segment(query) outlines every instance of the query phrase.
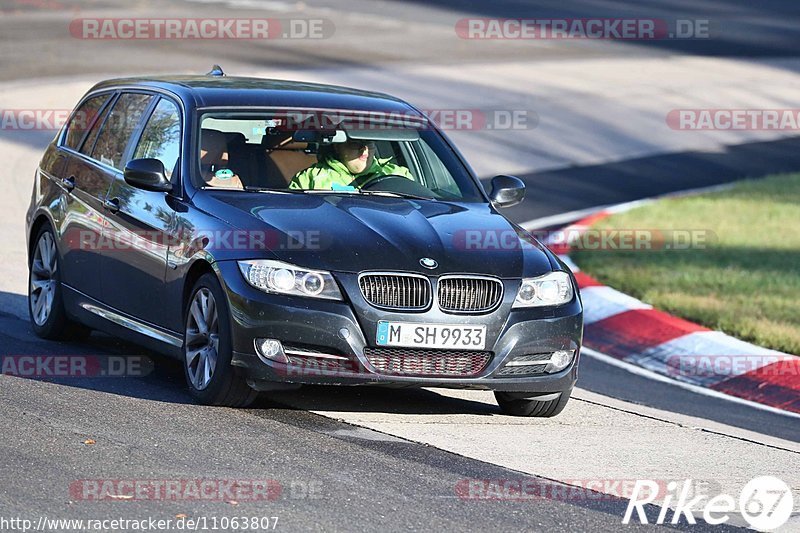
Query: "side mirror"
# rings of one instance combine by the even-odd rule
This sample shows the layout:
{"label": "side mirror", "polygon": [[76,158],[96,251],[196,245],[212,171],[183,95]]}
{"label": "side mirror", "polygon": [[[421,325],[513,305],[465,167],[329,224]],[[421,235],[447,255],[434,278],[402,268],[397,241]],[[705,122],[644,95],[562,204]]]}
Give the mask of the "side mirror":
{"label": "side mirror", "polygon": [[518,204],[524,199],[525,193],[525,184],[518,178],[506,175],[499,175],[492,178],[492,190],[490,196],[490,200],[495,207],[502,208],[512,206]]}
{"label": "side mirror", "polygon": [[144,159],[135,159],[128,162],[124,171],[124,179],[126,183],[137,188],[149,191],[164,192],[171,192],[173,187],[166,175],[163,163],[157,159],[146,158]]}

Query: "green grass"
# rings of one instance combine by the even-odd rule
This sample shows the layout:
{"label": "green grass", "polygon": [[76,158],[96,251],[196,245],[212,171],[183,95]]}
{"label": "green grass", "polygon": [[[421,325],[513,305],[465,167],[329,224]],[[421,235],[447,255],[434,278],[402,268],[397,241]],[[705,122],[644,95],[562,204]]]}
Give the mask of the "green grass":
{"label": "green grass", "polygon": [[800,174],[789,174],[742,182],[727,190],[690,197],[663,200],[602,220],[592,229],[626,229],[693,230],[712,236],[708,245],[687,250],[576,250],[571,255],[581,269],[604,283],[647,302],[657,308],[759,345],[800,355]]}

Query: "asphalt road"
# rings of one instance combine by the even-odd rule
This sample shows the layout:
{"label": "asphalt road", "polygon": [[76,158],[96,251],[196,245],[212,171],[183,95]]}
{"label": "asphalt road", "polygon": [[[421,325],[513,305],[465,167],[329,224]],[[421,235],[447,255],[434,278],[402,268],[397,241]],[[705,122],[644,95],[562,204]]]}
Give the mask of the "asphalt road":
{"label": "asphalt road", "polygon": [[[184,513],[192,517],[233,516],[279,516],[280,530],[453,530],[562,530],[577,524],[582,528],[612,530],[618,527],[627,500],[578,498],[574,501],[474,501],[458,496],[457,485],[467,479],[520,479],[520,472],[365,429],[264,399],[255,408],[244,410],[199,407],[190,403],[182,390],[182,369],[171,361],[155,358],[155,370],[144,378],[66,378],[38,381],[0,375],[0,464],[4,473],[1,516],[92,518],[171,518]],[[281,494],[271,501],[181,501],[133,500],[85,501],[68,492],[71,484],[84,479],[142,480],[151,479],[272,480],[282,486]],[[15,353],[88,355],[141,354],[141,350],[98,334],[87,344],[63,346],[33,340],[29,327],[14,317],[0,319],[0,340]],[[372,392],[377,398],[402,400],[408,391],[379,390]],[[471,405],[466,402],[448,404],[449,411],[470,413]],[[331,403],[344,408],[354,400],[331,398]],[[537,483],[548,485],[556,483],[536,476]],[[658,508],[650,507],[651,521],[657,516]]]}
{"label": "asphalt road", "polygon": [[[589,358],[582,360],[581,388],[563,415],[547,422],[502,417],[488,394],[380,389],[331,390],[320,387],[265,397],[251,410],[214,409],[193,405],[184,392],[179,365],[98,333],[81,344],[45,343],[34,337],[24,317],[25,264],[21,225],[36,157],[53,132],[0,132],[0,154],[10,170],[0,188],[0,221],[10,232],[0,272],[6,290],[0,293],[0,343],[2,355],[88,355],[103,360],[116,355],[152,356],[155,368],[144,377],[53,378],[42,381],[0,375],[0,517],[55,518],[278,516],[283,530],[363,530],[494,529],[499,531],[618,530],[626,501],[607,496],[475,502],[456,489],[467,479],[516,479],[529,476],[544,486],[569,480],[698,479],[733,494],[756,474],[776,474],[798,487],[800,424],[794,419],[653,382]],[[520,60],[535,62],[616,57],[663,58],[674,54],[729,55],[749,58],[792,55],[800,8],[791,3],[767,2],[757,12],[746,2],[712,2],[700,13],[695,2],[671,9],[686,18],[707,16],[729,30],[725,41],[673,43],[510,43],[479,46],[453,38],[453,21],[466,15],[519,17],[546,11],[549,16],[665,16],[666,12],[625,3],[599,9],[592,3],[573,2],[554,11],[534,3],[366,2],[269,2],[257,11],[234,2],[71,2],[20,0],[2,3],[0,22],[1,79],[10,82],[34,78],[47,106],[61,105],[64,76],[100,77],[108,74],[155,71],[204,71],[222,56],[227,68],[247,70],[281,67],[318,70],[371,66],[385,68],[417,62],[435,66]],[[529,169],[521,174],[537,193],[509,215],[520,221],[770,172],[800,168],[796,140],[787,139],[744,144],[717,154],[674,153],[562,169]],[[321,47],[310,42],[91,42],[72,39],[66,26],[73,18],[87,16],[265,16],[327,17],[335,22],[337,37]],[[83,479],[274,479],[284,490],[273,501],[161,501],[150,499],[85,501],[70,494],[69,485]]]}

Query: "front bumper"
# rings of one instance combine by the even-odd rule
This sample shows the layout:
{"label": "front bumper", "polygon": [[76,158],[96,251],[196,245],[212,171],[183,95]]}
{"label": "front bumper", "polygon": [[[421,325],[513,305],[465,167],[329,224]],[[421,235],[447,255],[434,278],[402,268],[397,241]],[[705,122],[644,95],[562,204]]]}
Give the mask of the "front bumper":
{"label": "front bumper", "polygon": [[[435,308],[421,313],[400,313],[376,309],[362,299],[355,274],[335,274],[347,301],[321,300],[265,293],[252,287],[243,279],[235,261],[222,261],[217,264],[230,305],[232,322],[233,365],[242,369],[254,385],[268,390],[270,383],[361,385],[366,384],[415,387],[441,387],[523,392],[531,392],[532,396],[571,390],[577,380],[578,362],[582,336],[582,306],[578,295],[572,302],[553,309],[510,309],[520,281],[506,280],[503,302],[494,312],[480,315],[447,314]],[[487,325],[487,350],[492,354],[488,364],[477,374],[466,376],[404,375],[380,373],[364,354],[365,347],[374,347],[378,319],[420,323],[477,324]],[[557,373],[510,376],[499,375],[508,362],[521,355],[552,353],[558,350],[574,350],[576,355],[569,366]],[[290,349],[334,355],[338,359],[302,359],[307,363],[286,365],[263,359],[257,355],[254,343],[255,338],[276,338]]]}

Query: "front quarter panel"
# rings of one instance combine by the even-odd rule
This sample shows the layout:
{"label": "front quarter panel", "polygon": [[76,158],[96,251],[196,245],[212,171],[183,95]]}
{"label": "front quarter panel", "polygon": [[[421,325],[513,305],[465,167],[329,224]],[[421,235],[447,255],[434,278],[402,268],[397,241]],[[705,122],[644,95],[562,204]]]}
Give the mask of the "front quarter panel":
{"label": "front quarter panel", "polygon": [[170,231],[171,237],[168,253],[165,279],[166,303],[166,328],[178,332],[183,330],[183,304],[186,281],[192,267],[201,262],[212,267],[219,259],[210,248],[208,235],[223,233],[232,229],[229,225],[215,217],[198,209],[191,202],[169,197],[169,202],[175,213],[174,226]]}

